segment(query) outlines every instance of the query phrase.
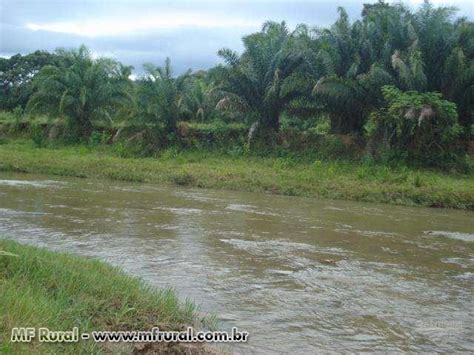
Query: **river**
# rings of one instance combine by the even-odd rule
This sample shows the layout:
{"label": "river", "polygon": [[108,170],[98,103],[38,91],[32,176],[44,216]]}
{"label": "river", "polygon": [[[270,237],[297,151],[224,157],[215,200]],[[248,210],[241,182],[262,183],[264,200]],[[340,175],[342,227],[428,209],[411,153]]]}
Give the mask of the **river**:
{"label": "river", "polygon": [[474,351],[474,213],[465,211],[408,207],[341,201],[331,201],[261,194],[197,189],[145,184],[6,173],[0,173],[0,235],[25,243],[102,259],[115,265],[155,286],[175,288],[181,298],[189,297],[199,305],[202,311],[216,314],[223,330],[235,326],[250,333],[248,344],[223,347],[234,352],[275,353],[279,352],[298,353],[337,351],[442,351],[447,352]]}

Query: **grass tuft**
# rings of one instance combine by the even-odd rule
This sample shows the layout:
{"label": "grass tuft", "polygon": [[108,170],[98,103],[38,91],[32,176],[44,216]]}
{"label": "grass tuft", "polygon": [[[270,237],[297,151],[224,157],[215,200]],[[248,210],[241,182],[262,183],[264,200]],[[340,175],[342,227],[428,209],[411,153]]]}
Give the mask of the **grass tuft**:
{"label": "grass tuft", "polygon": [[0,240],[0,353],[95,353],[105,351],[100,345],[90,341],[81,341],[77,343],[61,343],[57,344],[34,342],[30,344],[10,342],[11,331],[12,327],[47,327],[52,330],[70,330],[74,327],[79,327],[80,331],[105,330],[149,330],[157,325],[164,330],[182,330],[185,326],[196,324],[197,320],[196,306],[189,301],[181,303],[172,289],[158,290],[148,286],[139,279],[127,275],[118,269],[100,261],[23,245],[7,240]]}

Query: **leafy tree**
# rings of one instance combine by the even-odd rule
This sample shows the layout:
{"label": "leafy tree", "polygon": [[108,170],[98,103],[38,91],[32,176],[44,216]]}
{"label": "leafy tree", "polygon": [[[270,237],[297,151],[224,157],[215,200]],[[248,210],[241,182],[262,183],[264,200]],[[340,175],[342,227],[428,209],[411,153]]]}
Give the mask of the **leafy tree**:
{"label": "leafy tree", "polygon": [[117,62],[105,58],[93,59],[90,52],[84,45],[77,50],[60,50],[56,53],[63,58],[58,65],[49,65],[42,68],[33,81],[35,91],[28,103],[28,109],[32,111],[63,115],[68,119],[69,133],[73,138],[83,139],[89,137],[93,129],[94,120],[103,119],[113,121],[112,115],[121,105],[125,105],[131,98],[129,91],[131,67],[126,67]]}
{"label": "leafy tree", "polygon": [[19,106],[23,108],[25,107],[33,91],[32,80],[42,67],[46,65],[54,65],[58,59],[57,55],[39,50],[24,56],[18,54],[8,58],[0,58],[0,109],[4,109],[8,110],[13,109]]}

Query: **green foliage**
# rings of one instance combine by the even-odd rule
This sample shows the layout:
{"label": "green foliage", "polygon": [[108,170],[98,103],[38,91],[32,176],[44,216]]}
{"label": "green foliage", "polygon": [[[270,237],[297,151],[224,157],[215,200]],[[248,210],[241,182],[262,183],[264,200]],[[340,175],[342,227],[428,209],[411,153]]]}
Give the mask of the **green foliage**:
{"label": "green foliage", "polygon": [[66,51],[58,50],[58,54],[62,59],[59,65],[51,65],[43,67],[33,80],[35,91],[28,103],[28,110],[35,112],[42,112],[66,116],[68,120],[70,138],[88,138],[92,132],[94,121],[99,120],[113,121],[112,115],[119,106],[126,104],[130,98],[129,94],[130,82],[128,78],[131,72],[131,67],[125,67],[119,63],[106,58],[92,59],[90,52],[84,45],[77,50]]}
{"label": "green foliage", "polygon": [[132,141],[124,141],[122,140],[117,142],[112,145],[112,152],[119,157],[123,158],[142,157],[146,157],[151,156],[156,152],[152,149],[150,149],[150,145],[147,143],[148,139],[146,140],[136,142]]}
{"label": "green foliage", "polygon": [[238,145],[234,145],[225,152],[230,156],[235,157],[243,156],[248,153],[245,147],[245,146]]}
{"label": "green foliage", "polygon": [[15,134],[21,131],[24,127],[25,118],[23,114],[23,110],[19,107],[16,107],[12,112],[6,111],[2,112],[0,116],[0,120],[2,128],[1,130],[7,132],[11,134]]}
{"label": "green foliage", "polygon": [[178,185],[184,186],[191,185],[195,184],[195,179],[193,175],[189,173],[185,172],[181,172],[174,174],[172,177],[172,182]]}
{"label": "green foliage", "polygon": [[220,121],[215,121],[211,123],[193,123],[181,122],[178,126],[179,143],[182,148],[199,148],[203,149],[210,148],[229,148],[229,146],[243,146],[248,127],[243,124],[227,124]]}
{"label": "green foliage", "polygon": [[384,86],[383,91],[384,97],[387,102],[387,107],[372,114],[370,123],[367,127],[368,133],[372,140],[377,142],[381,145],[381,149],[388,149],[393,153],[406,154],[406,158],[410,161],[430,166],[450,165],[459,161],[459,155],[462,151],[457,143],[462,130],[457,120],[457,113],[455,104],[442,98],[440,93],[419,93],[415,91],[402,91],[392,86]]}
{"label": "green foliage", "polygon": [[221,110],[233,110],[248,113],[250,118],[256,118],[263,129],[278,130],[280,125],[280,117],[283,112],[290,107],[292,102],[306,93],[311,84],[301,69],[304,62],[303,54],[299,48],[299,44],[295,34],[291,33],[285,23],[266,22],[263,26],[261,31],[244,37],[243,41],[245,50],[241,56],[229,49],[221,49],[218,53],[224,60],[227,66],[219,68],[220,88],[222,99],[217,103],[217,108]]}
{"label": "green foliage", "polygon": [[43,127],[42,127],[38,125],[34,125],[30,127],[30,135],[33,142],[35,146],[40,148],[45,146],[46,140],[46,136]]}
{"label": "green foliage", "polygon": [[24,111],[24,109],[20,106],[16,106],[13,110],[12,112],[16,119],[21,119],[23,115]]}
{"label": "green foliage", "polygon": [[155,144],[160,145],[167,143],[174,142],[178,120],[182,117],[184,108],[184,89],[189,72],[176,78],[172,76],[171,60],[167,58],[163,67],[155,66],[151,64],[144,65],[146,75],[138,82],[138,107],[137,114],[139,119],[144,123],[149,123],[153,125],[153,139]]}
{"label": "green foliage", "polygon": [[330,132],[330,126],[331,128],[330,121],[331,120],[325,119],[321,119],[314,127],[313,129],[316,134],[326,134]]}
{"label": "green foliage", "polygon": [[97,146],[105,144],[110,141],[111,138],[110,133],[105,130],[102,131],[94,130],[90,136],[89,139],[89,144],[93,146]]}
{"label": "green foliage", "polygon": [[217,93],[217,88],[215,82],[211,80],[208,73],[202,71],[188,76],[184,94],[183,118],[188,121],[203,122],[209,121],[215,118],[217,114],[216,110],[216,106],[218,98]]}
{"label": "green foliage", "polygon": [[24,108],[31,96],[33,91],[32,78],[39,72],[41,68],[47,65],[54,65],[58,60],[58,56],[47,52],[39,50],[24,56],[17,54],[9,58],[0,58],[0,109],[5,110],[10,110],[18,108]]}

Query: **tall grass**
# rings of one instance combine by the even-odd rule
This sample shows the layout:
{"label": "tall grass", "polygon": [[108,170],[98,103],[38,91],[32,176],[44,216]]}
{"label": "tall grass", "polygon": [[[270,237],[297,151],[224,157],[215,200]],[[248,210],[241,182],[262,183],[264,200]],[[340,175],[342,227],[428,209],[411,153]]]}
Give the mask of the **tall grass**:
{"label": "tall grass", "polygon": [[[177,330],[197,322],[196,307],[190,302],[181,303],[172,289],[158,290],[146,285],[139,279],[128,276],[118,269],[97,260],[82,258],[68,254],[51,252],[43,249],[22,245],[12,241],[0,240],[0,339],[0,353],[93,353],[105,351],[92,341],[81,341],[77,343],[63,343],[55,344],[34,342],[30,344],[9,342],[12,327],[47,327],[52,330],[69,330],[78,326],[81,332],[96,330],[148,330],[155,326],[170,330]],[[114,351],[129,351],[126,345],[121,344]]]}

